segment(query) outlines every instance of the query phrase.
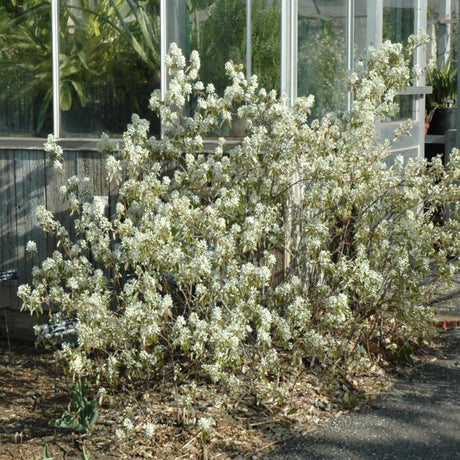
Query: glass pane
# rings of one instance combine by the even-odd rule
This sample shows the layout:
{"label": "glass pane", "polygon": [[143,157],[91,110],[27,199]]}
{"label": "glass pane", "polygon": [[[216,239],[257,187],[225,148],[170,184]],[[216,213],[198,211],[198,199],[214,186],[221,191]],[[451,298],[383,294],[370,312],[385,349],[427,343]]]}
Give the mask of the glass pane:
{"label": "glass pane", "polygon": [[[436,0],[427,0],[427,31],[430,36],[430,41],[427,45],[427,55],[428,59],[438,63],[441,67],[449,55],[455,66],[457,62],[457,22],[459,5],[459,1],[453,1],[447,2]],[[441,21],[447,18],[451,18],[453,22],[445,21]]]}
{"label": "glass pane", "polygon": [[393,42],[406,43],[409,36],[415,33],[415,0],[385,0],[383,7],[383,40],[389,40]]}
{"label": "glass pane", "polygon": [[[373,3],[366,0],[355,0],[355,25],[354,29],[355,61],[362,59],[365,55],[369,46],[375,46],[379,44],[381,40],[388,40],[395,42],[406,43],[409,36],[415,33],[415,14],[416,0],[384,0],[382,14],[375,10]],[[380,29],[382,37],[378,36]]]}
{"label": "glass pane", "polygon": [[415,118],[416,102],[416,97],[413,95],[408,95],[402,94],[396,96],[394,100],[396,104],[395,111],[387,121],[403,121]]}
{"label": "glass pane", "polygon": [[186,3],[192,7],[189,12],[190,26],[190,50],[198,50],[201,58],[200,79],[205,83],[213,83],[220,94],[227,85],[229,81],[225,75],[225,63],[230,60],[237,64],[244,64],[246,60],[246,0],[201,0]]}
{"label": "glass pane", "polygon": [[[354,36],[354,58],[355,62],[359,62],[366,55],[367,49],[370,45],[375,46],[375,32],[370,30],[373,27],[369,25],[370,20],[367,11],[368,0],[355,0]],[[370,36],[371,33],[374,33],[373,37]],[[375,10],[373,14],[376,14]]]}
{"label": "glass pane", "polygon": [[281,65],[281,6],[279,0],[253,0],[252,5],[252,31],[251,35],[252,63],[252,73],[259,77],[259,85],[269,90],[274,89],[279,93],[280,89],[281,77],[280,73]]}
{"label": "glass pane", "polygon": [[50,2],[44,2],[40,0],[4,0],[0,6],[0,135],[9,135],[43,136],[52,131],[52,79],[51,58],[52,54],[51,43],[51,9]]}
{"label": "glass pane", "polygon": [[[415,12],[416,0],[384,0],[382,15],[379,14],[368,0],[356,0],[355,7],[355,34],[354,38],[355,46],[355,61],[362,59],[367,52],[367,47],[376,45],[381,39],[377,36],[378,30],[382,30],[382,35],[381,40],[390,40],[394,42],[406,43],[409,36],[415,32]],[[395,102],[398,104],[397,111],[388,121],[400,121],[415,118],[416,100],[415,96],[405,95],[400,95],[395,98]]]}
{"label": "glass pane", "polygon": [[151,92],[160,86],[160,0],[62,0],[61,5],[60,38],[60,101],[62,134],[68,136],[100,135],[103,131],[109,134],[121,134],[134,113],[151,120],[151,133],[158,133],[160,129],[159,122],[148,108],[148,102]]}
{"label": "glass pane", "polygon": [[313,115],[318,117],[330,111],[343,111],[346,107],[346,81],[347,77],[346,62],[346,0],[299,0],[298,7],[298,96],[314,94],[316,102]]}
{"label": "glass pane", "polygon": [[202,66],[200,76],[204,83],[213,83],[219,93],[228,85],[228,80],[225,74],[225,63],[230,60],[238,64],[246,65],[246,52],[247,46],[251,46],[252,60],[252,74],[258,74],[260,85],[270,89],[280,89],[280,58],[281,22],[281,8],[279,0],[252,0],[251,11],[251,42],[247,44],[246,0],[207,0],[190,2],[191,8],[188,13],[189,19],[189,37],[187,45],[187,52],[194,48],[200,52]]}
{"label": "glass pane", "polygon": [[[168,24],[169,29],[168,34],[170,42],[177,37],[186,55],[192,50],[198,50],[201,58],[201,68],[199,77],[205,84],[213,83],[218,93],[222,94],[229,81],[225,73],[225,63],[230,60],[245,67],[247,56],[246,50],[250,47],[251,51],[251,73],[258,75],[260,86],[269,89],[276,89],[279,93],[280,87],[281,44],[281,4],[279,0],[252,0],[251,8],[250,40],[247,44],[247,0],[198,0],[191,2],[187,2],[186,27],[182,28],[187,30],[186,38],[182,38],[179,32],[182,29],[175,24]],[[239,134],[229,128],[224,127],[220,132],[215,134],[232,136]],[[181,20],[182,15],[179,8],[176,14],[177,21]]]}
{"label": "glass pane", "polygon": [[[382,39],[405,44],[409,36],[415,33],[415,0],[384,0],[383,9],[383,16]],[[400,95],[395,98],[395,101],[398,105],[398,111],[392,119],[398,121],[416,118],[415,113],[416,108],[414,96]]]}

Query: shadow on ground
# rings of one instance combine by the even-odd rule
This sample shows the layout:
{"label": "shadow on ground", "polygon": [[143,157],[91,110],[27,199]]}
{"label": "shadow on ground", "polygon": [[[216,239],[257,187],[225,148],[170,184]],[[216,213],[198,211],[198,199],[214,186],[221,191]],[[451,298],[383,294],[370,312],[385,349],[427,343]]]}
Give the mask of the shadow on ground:
{"label": "shadow on ground", "polygon": [[392,393],[378,400],[370,407],[362,411],[342,417],[330,425],[289,441],[265,458],[272,460],[291,459],[384,459],[451,460],[460,457],[460,329],[442,332],[443,347],[439,351],[436,361],[430,362],[414,372],[411,376],[397,382]]}

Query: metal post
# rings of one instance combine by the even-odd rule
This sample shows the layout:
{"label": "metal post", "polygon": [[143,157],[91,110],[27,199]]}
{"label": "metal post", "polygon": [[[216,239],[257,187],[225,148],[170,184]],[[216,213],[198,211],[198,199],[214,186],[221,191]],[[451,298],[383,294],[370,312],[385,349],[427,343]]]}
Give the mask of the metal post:
{"label": "metal post", "polygon": [[281,93],[287,95],[288,67],[287,45],[288,31],[288,0],[282,0],[281,3]]}
{"label": "metal post", "polygon": [[298,67],[298,0],[292,0],[291,3],[291,70],[291,103],[294,104],[296,97],[297,99]]}
{"label": "metal post", "polygon": [[160,75],[161,81],[160,86],[162,99],[164,99],[167,87],[167,72],[166,68],[165,59],[167,52],[168,43],[167,42],[167,0],[161,0],[160,7],[160,51],[161,49],[160,58]]}
{"label": "metal post", "polygon": [[281,93],[286,95],[289,105],[292,105],[297,95],[297,51],[298,47],[297,40],[297,23],[298,17],[297,0],[283,0],[282,4],[281,45]]}
{"label": "metal post", "polygon": [[[414,138],[418,138],[419,146],[418,156],[421,158],[425,158],[425,93],[419,93],[415,98],[414,104],[415,114],[415,121],[413,133]],[[427,26],[427,10],[428,4],[427,0],[418,0],[418,4],[415,13],[415,31],[426,30]],[[425,68],[426,64],[426,46],[419,46],[415,52],[415,61],[420,68]],[[424,87],[426,83],[424,74],[420,74],[414,82],[415,86]]]}
{"label": "metal post", "polygon": [[[347,65],[347,73],[351,74],[354,69],[354,18],[355,14],[354,12],[355,0],[348,0],[347,7]],[[353,98],[352,92],[348,90],[347,95],[347,110],[351,112]]]}
{"label": "metal post", "polygon": [[[457,68],[457,75],[460,75],[460,58],[459,60],[460,52],[460,22],[457,16],[457,64],[456,62]],[[458,107],[457,109],[456,132],[456,142],[455,144],[457,148],[460,148],[460,117],[458,114]],[[460,93],[460,78],[457,78],[457,108],[458,106],[458,96]],[[458,15],[460,15],[460,0],[458,0]]]}
{"label": "metal post", "polygon": [[60,65],[59,58],[59,17],[60,15],[59,0],[52,0],[51,9],[52,42],[52,79],[53,101],[53,133],[56,138],[59,138],[61,129],[60,124],[60,74],[59,70]]}
{"label": "metal post", "polygon": [[247,0],[246,3],[246,77],[248,81],[252,75],[252,0]]}
{"label": "metal post", "polygon": [[[167,0],[161,0],[160,5],[160,87],[161,99],[164,101],[168,85],[167,71],[166,67],[165,58],[167,54],[168,43],[167,28]],[[161,119],[160,137],[163,138],[164,134],[164,121],[165,120]]]}
{"label": "metal post", "polygon": [[437,59],[438,67],[440,68],[446,63],[449,58],[451,50],[451,34],[452,30],[451,15],[452,6],[451,4],[451,0],[442,0],[440,3],[440,9],[439,14],[440,18],[439,31],[439,40],[437,48],[437,52],[438,54]]}

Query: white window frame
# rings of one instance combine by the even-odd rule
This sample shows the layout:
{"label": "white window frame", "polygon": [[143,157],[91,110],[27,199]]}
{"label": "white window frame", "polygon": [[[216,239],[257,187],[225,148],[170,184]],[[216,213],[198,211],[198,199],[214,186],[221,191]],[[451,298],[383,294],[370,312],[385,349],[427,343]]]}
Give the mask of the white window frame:
{"label": "white window frame", "polygon": [[[281,0],[281,42],[280,46],[281,58],[281,91],[287,98],[287,104],[292,105],[297,97],[298,31],[298,0]],[[65,149],[72,150],[96,150],[96,144],[99,138],[61,138],[60,108],[59,59],[59,38],[60,0],[52,0],[51,7],[52,47],[52,67],[53,103],[52,107],[53,121],[53,134],[62,144]],[[169,41],[168,32],[168,15],[175,11],[179,0],[160,0],[160,37],[161,61],[160,65],[161,83],[161,93],[163,97],[167,88],[167,73],[165,61]],[[347,16],[346,21],[347,71],[352,71],[354,59],[353,53],[354,45],[354,14],[355,0],[346,0]],[[42,149],[45,138],[19,137],[8,136],[0,138],[0,149]],[[246,0],[246,20],[248,25],[246,39],[247,45],[251,46],[251,26],[252,0]],[[246,64],[247,78],[251,76],[251,66],[252,54],[249,48],[246,58]],[[351,94],[347,96],[347,108],[350,109],[352,101]],[[419,9],[417,20],[419,24],[424,22]],[[375,6],[381,5],[382,0],[372,0]],[[377,35],[378,24],[375,24],[376,28],[373,32]],[[417,84],[423,86],[425,82],[421,81]],[[420,49],[417,53],[422,53],[425,51]],[[426,0],[421,0],[424,5]]]}
{"label": "white window frame", "polygon": [[281,93],[285,95],[289,106],[293,104],[297,96],[297,90],[298,34],[298,27],[297,23],[298,19],[298,0],[282,0],[281,9]]}

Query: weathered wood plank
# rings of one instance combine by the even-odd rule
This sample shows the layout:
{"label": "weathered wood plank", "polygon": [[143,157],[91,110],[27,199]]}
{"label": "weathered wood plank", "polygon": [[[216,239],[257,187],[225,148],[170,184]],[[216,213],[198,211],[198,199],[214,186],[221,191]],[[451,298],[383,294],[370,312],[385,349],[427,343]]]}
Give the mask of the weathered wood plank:
{"label": "weathered wood plank", "polygon": [[16,308],[17,304],[17,296],[16,296],[18,284],[17,280],[12,280],[10,281],[5,281],[0,283],[0,309],[7,308]]}
{"label": "weathered wood plank", "polygon": [[26,269],[24,261],[25,257],[25,235],[27,231],[27,213],[28,175],[28,166],[29,152],[25,151],[16,151],[14,155],[15,174],[16,222],[16,230],[17,262],[18,264],[17,269],[18,277],[22,282],[26,282],[25,277]]}
{"label": "weathered wood plank", "polygon": [[36,240],[38,251],[40,256],[44,257],[46,253],[46,241],[43,232],[38,228],[37,223],[36,211],[38,206],[45,204],[45,182],[44,153],[33,151],[15,151],[15,181],[16,203],[17,238],[18,276],[20,283],[27,282],[30,278],[33,263],[29,261],[25,248],[29,240]]}
{"label": "weathered wood plank", "polygon": [[10,336],[21,338],[33,338],[32,326],[36,321],[26,313],[18,311],[19,303],[16,295],[17,285],[30,281],[33,263],[28,257],[25,249],[28,241],[33,240],[37,243],[40,259],[46,258],[56,247],[56,241],[46,237],[37,224],[36,211],[37,206],[45,204],[73,235],[72,219],[65,203],[61,200],[60,189],[71,175],[88,176],[93,184],[95,194],[105,196],[110,194],[109,186],[106,182],[103,164],[103,158],[99,152],[64,152],[64,176],[57,174],[52,165],[46,158],[44,151],[15,149],[17,150],[0,150],[0,269],[16,269],[19,279],[14,285],[0,286],[0,335],[7,333],[3,316],[6,314]]}
{"label": "weathered wood plank", "polygon": [[[30,151],[29,168],[30,180],[29,217],[29,238],[25,243],[30,240],[36,241],[39,259],[42,260],[46,257],[47,251],[47,245],[45,233],[38,225],[37,214],[37,207],[46,205],[46,180],[45,157],[44,152]],[[28,281],[31,277],[32,266],[33,264],[29,262],[29,258],[26,253],[26,260],[23,262],[27,265],[26,270],[26,278]]]}
{"label": "weathered wood plank", "polygon": [[0,265],[1,269],[14,269],[17,265],[16,221],[15,214],[16,205],[15,202],[14,179],[14,152],[8,150],[0,151]]}
{"label": "weathered wood plank", "polygon": [[105,174],[104,165],[105,156],[98,152],[79,152],[77,160],[77,174],[79,178],[89,177],[94,189],[94,195],[108,196],[109,192],[109,189]]}
{"label": "weathered wood plank", "polygon": [[[77,168],[76,153],[70,152],[64,155],[64,171],[61,173],[55,170],[51,161],[47,159],[45,160],[46,176],[46,208],[51,211],[64,226],[70,235],[74,235],[72,221],[68,207],[64,201],[60,191],[62,186],[66,184],[67,179],[77,174]],[[48,236],[47,240],[48,250],[48,256],[50,256],[56,247],[57,241],[54,237]]]}

